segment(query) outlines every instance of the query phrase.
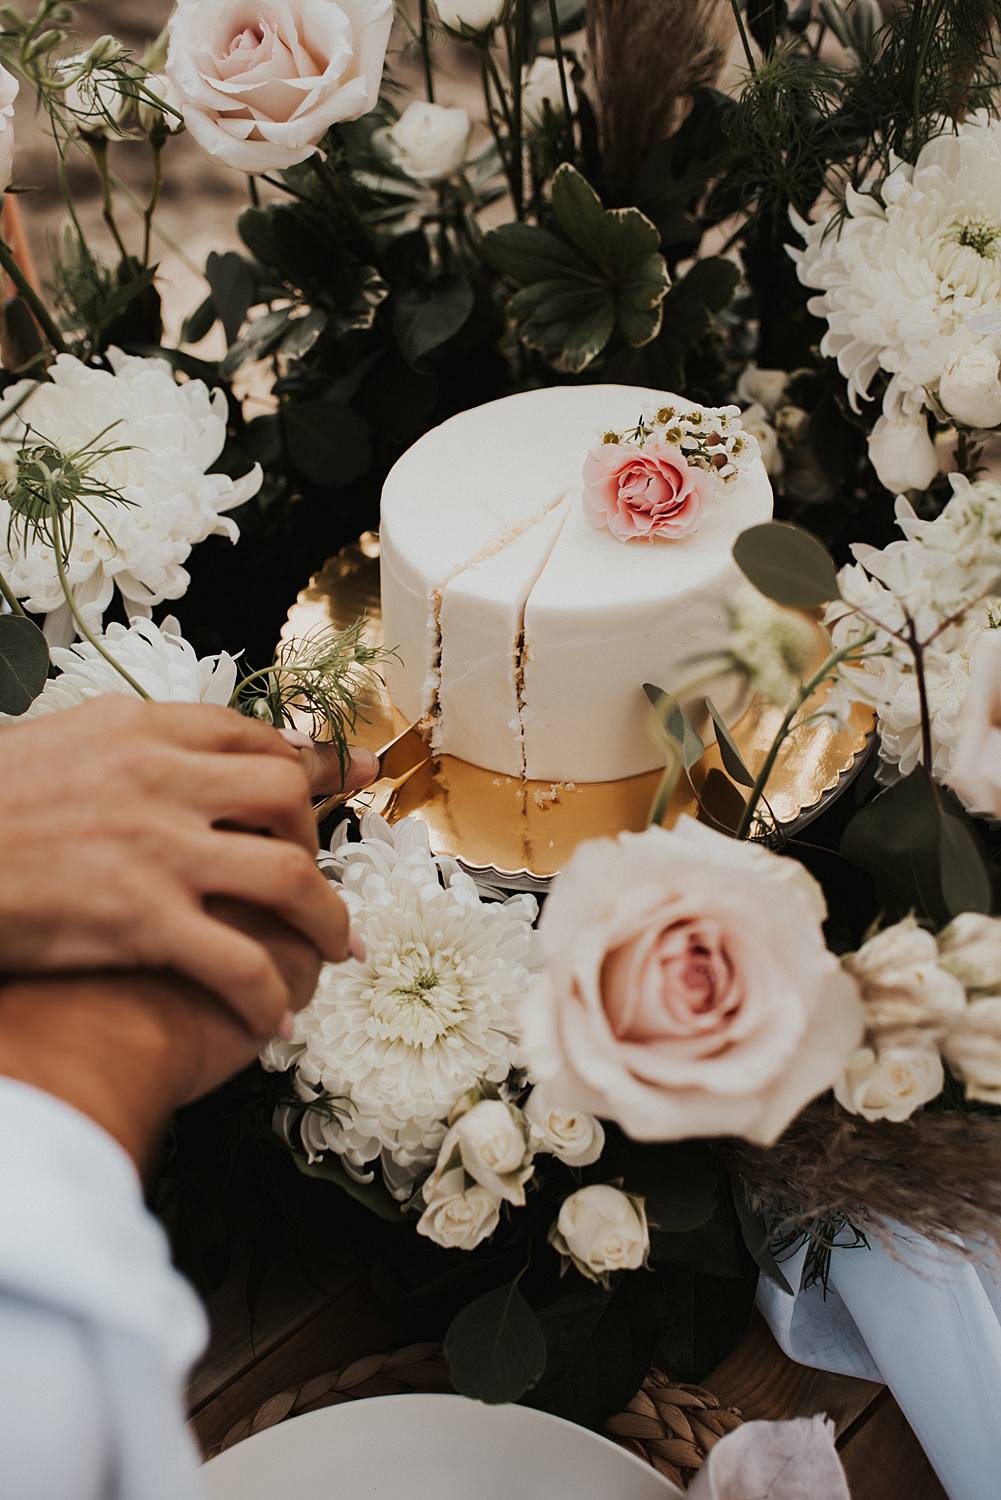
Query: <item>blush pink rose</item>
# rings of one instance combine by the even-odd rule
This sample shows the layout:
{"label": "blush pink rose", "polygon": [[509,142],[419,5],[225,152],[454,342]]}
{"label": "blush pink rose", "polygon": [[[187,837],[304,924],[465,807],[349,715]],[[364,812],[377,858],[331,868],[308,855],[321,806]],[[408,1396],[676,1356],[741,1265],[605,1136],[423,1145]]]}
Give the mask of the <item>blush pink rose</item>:
{"label": "blush pink rose", "polygon": [[1001,629],[996,628],[983,631],[976,640],[970,659],[970,682],[957,719],[957,749],[952,770],[948,778],[949,784],[971,811],[1001,820]]}
{"label": "blush pink rose", "polygon": [[654,436],[641,446],[633,443],[607,443],[593,449],[586,461],[583,473],[585,510],[594,528],[607,528],[620,540],[663,538],[680,539],[698,529],[712,479],[706,471],[688,463],[680,448]]}
{"label": "blush pink rose", "polygon": [[545,1085],[547,1101],[614,1120],[631,1136],[646,1141],[729,1135],[764,1144],[773,1142],[809,1101],[833,1085],[864,1034],[863,1011],[856,982],[826,948],[822,928],[826,907],[818,884],[797,862],[683,819],[671,832],[660,828],[582,844],[553,886],[539,926],[546,961],[544,976],[522,1007],[522,1047],[531,1075]]}

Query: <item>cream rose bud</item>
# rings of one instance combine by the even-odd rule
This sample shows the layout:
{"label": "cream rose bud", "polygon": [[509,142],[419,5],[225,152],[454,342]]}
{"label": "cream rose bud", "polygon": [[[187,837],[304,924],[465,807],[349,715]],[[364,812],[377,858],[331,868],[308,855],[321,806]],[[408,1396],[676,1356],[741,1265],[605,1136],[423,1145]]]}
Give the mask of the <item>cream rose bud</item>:
{"label": "cream rose bud", "polygon": [[531,1141],[536,1150],[553,1155],[570,1167],[578,1168],[590,1165],[597,1161],[604,1147],[605,1135],[601,1123],[593,1116],[583,1112],[563,1110],[552,1106],[546,1099],[544,1091],[541,1087],[535,1087],[524,1106],[524,1115],[529,1124]]}
{"label": "cream rose bud", "polygon": [[939,385],[939,400],[949,415],[962,424],[971,428],[984,429],[996,427],[1001,421],[1001,363],[996,353],[985,344],[957,356],[945,367]]}
{"label": "cream rose bud", "polygon": [[366,115],[377,102],[393,14],[391,0],[270,0],[264,7],[255,0],[178,0],[171,23],[166,71],[182,102],[186,127],[204,151],[215,160],[253,175],[288,168],[312,156],[331,125]]}
{"label": "cream rose bud", "polygon": [[934,935],[920,927],[912,916],[870,937],[857,952],[846,957],[843,964],[860,984],[866,1011],[866,1025],[873,1030],[893,1029],[938,1022],[944,1016],[961,1011],[965,1007],[966,997],[962,983],[939,963],[939,945]]}
{"label": "cream rose bud", "polygon": [[832,1086],[863,1037],[863,1012],[856,981],[827,949],[822,928],[827,909],[819,886],[798,862],[720,834],[685,816],[671,831],[660,828],[582,844],[553,884],[539,925],[546,970],[520,1011],[522,1057],[552,1105],[611,1118],[637,1140],[665,1140],[728,1135],[770,1145],[809,1101]]}
{"label": "cream rose bud", "polygon": [[957,746],[948,782],[969,810],[1001,820],[1001,628],[983,630],[976,639],[970,657],[970,679],[956,721]]}
{"label": "cream rose bud", "polygon": [[434,0],[439,19],[445,27],[460,33],[483,33],[493,28],[503,18],[509,0]]}
{"label": "cream rose bud", "polygon": [[869,1121],[886,1120],[899,1123],[907,1119],[919,1108],[939,1096],[944,1085],[944,1071],[937,1046],[933,1042],[903,1033],[897,1038],[890,1037],[876,1049],[863,1046],[854,1052],[834,1090],[836,1100],[848,1111]]}
{"label": "cream rose bud", "polygon": [[532,1162],[527,1125],[520,1111],[503,1101],[486,1099],[475,1104],[458,1118],[448,1131],[441,1145],[437,1164],[425,1188],[425,1197],[436,1197],[441,1179],[457,1165],[461,1165],[472,1179],[495,1197],[520,1206],[525,1202],[524,1184],[532,1174]]}
{"label": "cream rose bud", "polygon": [[650,1248],[649,1233],[643,1200],[632,1196],[611,1185],[592,1185],[580,1189],[564,1201],[556,1223],[550,1231],[550,1242],[560,1254],[569,1258],[580,1272],[591,1280],[602,1281],[615,1272],[638,1269],[643,1266]]}
{"label": "cream rose bud", "polygon": [[471,1251],[494,1232],[499,1222],[499,1203],[487,1190],[477,1184],[466,1186],[465,1172],[459,1167],[444,1174],[436,1182],[434,1196],[428,1200],[425,1188],[426,1207],[417,1225],[417,1232],[442,1247]]}
{"label": "cream rose bud", "polygon": [[938,457],[923,417],[911,419],[893,419],[881,415],[868,439],[869,456],[881,484],[893,493],[926,489],[939,471]]}
{"label": "cream rose bud", "polygon": [[965,1082],[967,1098],[1001,1106],[1001,997],[990,996],[974,999],[948,1033],[944,1045],[944,1052],[951,1069]]}
{"label": "cream rose bud", "polygon": [[737,384],[736,395],[738,402],[761,406],[769,417],[773,416],[783,401],[789,381],[789,374],[785,370],[762,368],[750,364],[742,373]]}
{"label": "cream rose bud", "polygon": [[[176,133],[184,128],[183,111],[183,102],[166,74],[150,74],[142,80],[143,93],[139,96],[136,106],[137,120],[141,129],[149,133],[159,127],[170,133]],[[154,99],[161,102],[155,104]]]}
{"label": "cream rose bud", "polygon": [[[553,58],[537,57],[530,67],[524,71],[521,100],[523,118],[530,127],[541,128],[545,122],[547,104],[553,116],[560,120],[565,114],[559,63]],[[568,74],[566,80],[569,103],[572,112],[576,110],[576,94],[571,80]]]}
{"label": "cream rose bud", "polygon": [[955,918],[939,935],[940,962],[968,991],[1001,989],[1001,920],[972,912],[966,912]]}
{"label": "cream rose bud", "polygon": [[466,158],[470,129],[469,117],[464,109],[447,107],[421,101],[412,101],[393,126],[378,134],[378,143],[394,163],[411,177],[419,181],[436,182],[446,180],[460,170]]}

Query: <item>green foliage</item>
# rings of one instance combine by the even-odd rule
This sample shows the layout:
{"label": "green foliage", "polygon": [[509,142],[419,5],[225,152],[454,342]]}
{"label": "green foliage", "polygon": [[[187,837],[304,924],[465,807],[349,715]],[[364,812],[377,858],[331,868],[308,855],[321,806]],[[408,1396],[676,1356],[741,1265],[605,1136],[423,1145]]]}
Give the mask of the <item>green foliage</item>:
{"label": "green foliage", "polygon": [[24,714],[43,689],[49,669],[49,653],[42,633],[31,620],[19,615],[2,615],[0,619],[0,713],[16,716]]}
{"label": "green foliage", "polygon": [[503,225],[486,236],[482,249],[491,268],[523,286],[507,305],[524,343],[566,373],[580,373],[600,354],[615,333],[629,347],[640,347],[656,338],[661,326],[663,300],[671,284],[655,225],[637,209],[604,209],[596,193],[576,169],[567,163],[557,171],[551,192],[555,230],[520,224]]}
{"label": "green foliage", "polygon": [[769,522],[749,528],[738,537],[733,549],[734,559],[750,582],[763,594],[781,605],[794,608],[816,608],[840,596],[836,571],[833,561],[821,542],[809,532],[785,523]]}
{"label": "green foliage", "polygon": [[546,1366],[546,1340],[538,1319],[519,1289],[518,1279],[467,1304],[452,1322],[445,1340],[445,1350],[453,1385],[460,1394],[492,1404],[517,1401],[537,1384]]}

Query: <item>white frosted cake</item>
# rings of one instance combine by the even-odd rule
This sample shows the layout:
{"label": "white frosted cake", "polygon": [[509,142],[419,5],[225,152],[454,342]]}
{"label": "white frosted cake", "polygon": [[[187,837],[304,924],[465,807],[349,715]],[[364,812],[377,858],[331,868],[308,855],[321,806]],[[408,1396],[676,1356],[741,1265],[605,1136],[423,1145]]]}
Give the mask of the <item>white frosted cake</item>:
{"label": "white frosted cake", "polygon": [[[771,488],[751,439],[736,441],[751,451],[724,484],[711,469],[695,476],[711,489],[689,534],[619,535],[598,521],[582,476],[588,455],[653,411],[694,413],[693,404],[667,393],[625,386],[600,385],[532,391],[469,410],[429,432],[396,463],[382,491],[382,604],[386,644],[399,653],[385,673],[393,702],[410,721],[423,720],[435,749],[506,775],[551,781],[606,781],[654,769],[663,759],[651,733],[644,681],[677,692],[694,673],[692,659],[723,648],[728,631],[728,604],[743,582],[730,553],[739,532],[772,516]],[[733,693],[719,704],[725,714],[737,706]]]}

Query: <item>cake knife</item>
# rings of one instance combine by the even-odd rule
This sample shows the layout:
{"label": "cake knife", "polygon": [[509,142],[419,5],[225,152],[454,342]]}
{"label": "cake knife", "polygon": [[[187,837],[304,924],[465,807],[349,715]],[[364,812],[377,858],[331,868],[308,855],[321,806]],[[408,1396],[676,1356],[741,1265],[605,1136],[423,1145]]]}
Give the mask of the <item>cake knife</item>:
{"label": "cake knife", "polygon": [[[374,800],[377,794],[384,799],[392,789],[401,785],[431,758],[431,750],[414,723],[410,725],[376,752],[379,765],[377,777],[359,793],[347,794],[352,798],[361,797]],[[322,821],[328,814],[347,800],[343,793],[334,793],[314,803],[313,811],[318,822]]]}

